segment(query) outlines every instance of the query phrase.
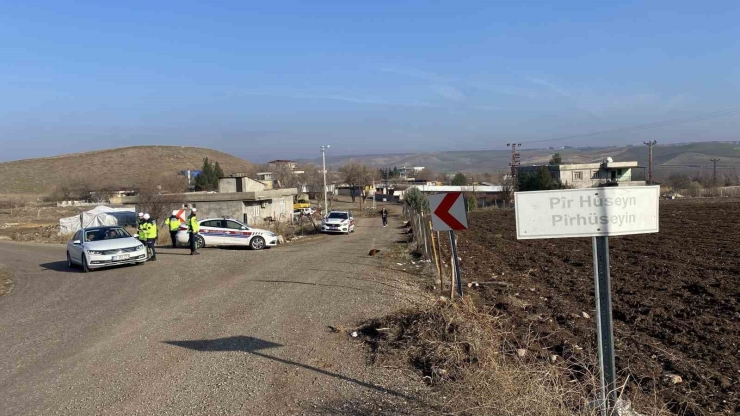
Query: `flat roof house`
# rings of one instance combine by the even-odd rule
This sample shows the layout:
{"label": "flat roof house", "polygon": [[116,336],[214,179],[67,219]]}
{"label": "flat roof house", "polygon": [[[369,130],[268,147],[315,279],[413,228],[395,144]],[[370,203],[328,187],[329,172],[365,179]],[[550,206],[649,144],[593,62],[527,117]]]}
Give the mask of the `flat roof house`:
{"label": "flat roof house", "polygon": [[[194,192],[162,195],[172,204],[187,208],[198,208],[198,218],[230,218],[239,220],[251,226],[260,225],[269,217],[277,221],[289,221],[292,217],[294,197],[298,194],[297,188],[291,188],[272,190],[268,185],[245,176],[233,176],[219,178],[219,192]],[[134,205],[139,203],[139,196],[124,197],[123,203],[127,205]]]}
{"label": "flat roof house", "polygon": [[607,186],[646,186],[645,175],[645,168],[638,165],[637,161],[614,162],[610,157],[599,163],[520,166],[518,170],[520,176],[529,173],[537,173],[544,166],[548,169],[554,179],[558,179],[564,184],[577,188],[585,188]]}

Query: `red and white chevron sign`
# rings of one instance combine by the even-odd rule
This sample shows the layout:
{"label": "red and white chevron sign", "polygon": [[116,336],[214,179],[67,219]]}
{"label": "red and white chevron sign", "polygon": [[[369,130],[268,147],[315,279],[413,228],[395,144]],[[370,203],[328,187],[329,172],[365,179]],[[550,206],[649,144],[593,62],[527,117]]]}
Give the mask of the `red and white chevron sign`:
{"label": "red and white chevron sign", "polygon": [[458,192],[442,193],[429,196],[430,208],[432,215],[432,225],[434,231],[451,231],[464,230],[468,228],[464,199],[459,191]]}

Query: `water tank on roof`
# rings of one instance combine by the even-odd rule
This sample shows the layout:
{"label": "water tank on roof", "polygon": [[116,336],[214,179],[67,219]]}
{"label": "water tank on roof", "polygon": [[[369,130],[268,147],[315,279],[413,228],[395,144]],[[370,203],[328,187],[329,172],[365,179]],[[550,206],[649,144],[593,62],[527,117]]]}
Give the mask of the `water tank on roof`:
{"label": "water tank on roof", "polygon": [[614,161],[612,157],[608,157],[603,160],[603,162],[604,164],[611,163]]}

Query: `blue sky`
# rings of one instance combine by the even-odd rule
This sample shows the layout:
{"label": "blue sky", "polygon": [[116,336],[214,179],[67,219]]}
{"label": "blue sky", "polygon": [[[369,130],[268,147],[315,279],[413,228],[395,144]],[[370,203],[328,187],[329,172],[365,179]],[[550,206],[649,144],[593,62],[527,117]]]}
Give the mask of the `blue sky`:
{"label": "blue sky", "polygon": [[[503,149],[508,141],[526,142],[609,129],[740,107],[740,1],[637,1],[607,2],[581,1],[533,2],[462,1],[344,1],[200,2],[180,1],[76,2],[3,2],[0,20],[0,161],[132,145],[175,144],[216,148],[257,162],[277,158],[317,157],[320,144],[331,144],[334,154],[385,153],[448,150]],[[715,140],[740,140],[740,115],[668,127],[563,141],[561,145],[629,144],[657,138],[661,143]]]}

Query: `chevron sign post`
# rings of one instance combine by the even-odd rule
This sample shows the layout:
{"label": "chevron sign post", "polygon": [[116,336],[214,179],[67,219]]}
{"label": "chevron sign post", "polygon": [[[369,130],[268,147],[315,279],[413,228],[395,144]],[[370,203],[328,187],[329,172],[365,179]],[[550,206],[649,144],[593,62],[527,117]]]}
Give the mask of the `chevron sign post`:
{"label": "chevron sign post", "polygon": [[440,193],[429,197],[430,209],[432,213],[432,225],[434,231],[449,231],[450,243],[452,254],[452,262],[454,266],[454,273],[457,286],[457,292],[458,296],[462,297],[462,286],[454,231],[459,230],[464,230],[468,228],[464,199],[459,191],[450,193]]}

